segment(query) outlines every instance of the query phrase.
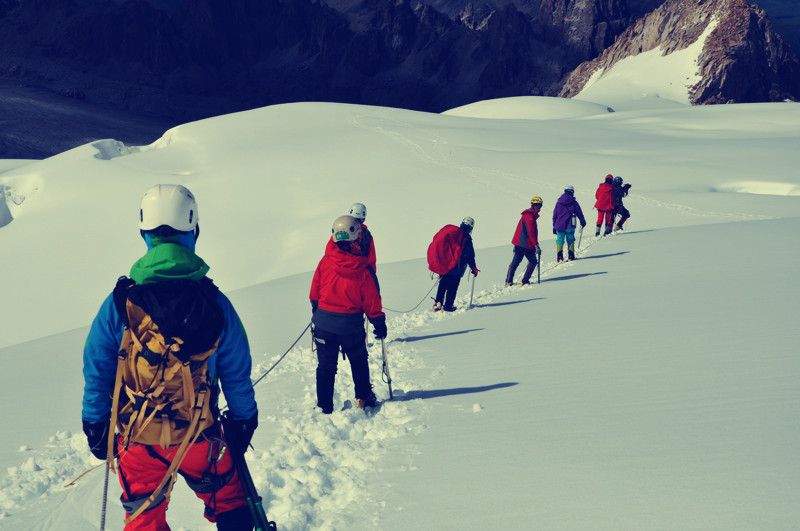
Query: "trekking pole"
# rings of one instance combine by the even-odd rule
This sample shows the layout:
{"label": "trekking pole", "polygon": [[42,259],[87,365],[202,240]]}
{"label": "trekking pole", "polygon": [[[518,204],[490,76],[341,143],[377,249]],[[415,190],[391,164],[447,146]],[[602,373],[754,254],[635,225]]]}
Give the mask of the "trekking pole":
{"label": "trekking pole", "polygon": [[470,300],[468,309],[471,309],[473,306],[473,298],[475,283],[476,275],[473,274],[472,285],[470,297]]}
{"label": "trekking pole", "polygon": [[102,499],[101,515],[100,528],[99,526],[100,531],[104,531],[105,527],[106,516],[107,498],[110,466],[110,464],[107,460],[106,465],[104,487]]}
{"label": "trekking pole", "polygon": [[236,436],[236,431],[231,425],[232,420],[229,416],[230,411],[226,411],[220,416],[224,435],[228,444],[228,448],[241,484],[243,488],[251,513],[256,531],[277,531],[276,523],[268,520],[262,504],[262,499],[259,495],[256,489],[244,456],[244,449],[241,448],[241,442]]}
{"label": "trekking pole", "polygon": [[385,343],[385,339],[383,338],[381,339],[382,349],[382,366],[383,373],[386,377],[386,382],[388,386],[389,392],[389,396],[390,400],[393,399],[392,384],[392,380],[390,374]]}
{"label": "trekking pole", "polygon": [[540,248],[537,254],[537,284],[540,284],[541,263],[541,250]]}
{"label": "trekking pole", "polygon": [[581,225],[579,234],[578,247],[579,248],[580,248],[581,238],[582,240],[583,227],[584,229],[583,225]]}
{"label": "trekking pole", "polygon": [[365,331],[365,347],[368,352],[369,342],[369,321],[366,315],[364,315]]}

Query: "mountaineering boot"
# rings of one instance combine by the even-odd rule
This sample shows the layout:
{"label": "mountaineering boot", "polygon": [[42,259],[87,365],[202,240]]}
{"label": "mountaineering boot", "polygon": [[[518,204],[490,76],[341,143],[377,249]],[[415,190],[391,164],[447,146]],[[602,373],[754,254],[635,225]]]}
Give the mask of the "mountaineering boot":
{"label": "mountaineering boot", "polygon": [[440,302],[435,302],[432,309],[434,310],[432,311],[442,311],[442,306]]}
{"label": "mountaineering boot", "polygon": [[568,260],[570,261],[574,261],[575,259],[575,255],[574,251],[570,250],[568,252]]}
{"label": "mountaineering boot", "polygon": [[513,286],[513,283],[506,282],[505,285],[505,287],[508,287]]}
{"label": "mountaineering boot", "polygon": [[362,398],[357,399],[357,408],[362,409],[369,407],[375,407],[377,404],[377,400],[375,394],[371,392],[367,398],[361,399]]}
{"label": "mountaineering boot", "polygon": [[562,262],[563,260],[563,251],[559,250],[557,253],[557,262]]}
{"label": "mountaineering boot", "polygon": [[623,230],[622,225],[621,227],[618,223],[616,226],[615,224],[614,231],[616,231],[614,232]]}
{"label": "mountaineering boot", "polygon": [[445,312],[453,312],[457,310],[458,308],[454,306],[449,306],[451,307],[444,307],[443,310]]}
{"label": "mountaineering boot", "polygon": [[596,227],[596,231],[595,236],[598,237],[600,236],[601,226],[602,225],[597,225]]}

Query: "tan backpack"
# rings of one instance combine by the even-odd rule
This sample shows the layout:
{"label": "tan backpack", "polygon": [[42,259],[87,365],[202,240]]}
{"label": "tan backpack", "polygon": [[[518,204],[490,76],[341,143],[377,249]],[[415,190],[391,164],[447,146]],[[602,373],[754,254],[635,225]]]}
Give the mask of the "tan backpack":
{"label": "tan backpack", "polygon": [[[125,327],[120,347],[112,402],[111,423],[122,436],[120,445],[126,449],[131,442],[164,447],[180,446],[163,481],[151,498],[155,498],[170,480],[167,496],[186,452],[201,432],[215,423],[217,397],[209,376],[207,360],[216,351],[223,326],[222,311],[216,301],[218,289],[206,276],[202,280],[178,279],[140,285],[126,277],[120,277],[113,295],[115,305]],[[113,429],[109,433],[109,461],[113,469],[115,435]],[[135,518],[149,503],[129,519]]]}

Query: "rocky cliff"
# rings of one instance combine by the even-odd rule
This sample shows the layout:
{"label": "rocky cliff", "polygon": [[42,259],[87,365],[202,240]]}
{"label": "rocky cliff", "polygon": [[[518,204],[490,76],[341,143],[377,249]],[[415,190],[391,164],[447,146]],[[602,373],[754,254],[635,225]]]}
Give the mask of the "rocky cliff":
{"label": "rocky cliff", "polygon": [[615,37],[624,31],[632,21],[626,0],[542,0],[538,13],[537,26],[544,41],[562,47],[571,57],[584,61],[598,56],[603,50],[614,42]]}
{"label": "rocky cliff", "polygon": [[764,11],[744,0],[668,0],[653,12],[638,20],[617,38],[616,42],[595,59],[579,66],[568,78],[559,96],[572,97],[580,92],[593,73],[601,69],[608,70],[621,59],[658,48],[665,55],[694,44],[713,20],[716,26],[706,39],[697,64],[701,80],[690,89],[690,101],[694,104],[706,104],[767,101],[800,100],[800,64],[791,49],[774,30]]}
{"label": "rocky cliff", "polygon": [[[417,0],[238,0],[100,1],[68,0],[0,0],[5,8],[0,14],[0,77],[31,84],[65,96],[129,110],[183,121],[282,102],[313,100],[382,105],[436,112],[482,99],[516,95],[554,94],[564,76],[582,61],[597,54],[625,26],[609,23],[608,10],[615,12],[625,0],[570,0],[564,16],[550,17],[546,26],[539,26],[510,0],[490,9],[484,3],[464,4],[452,18]],[[538,0],[519,1],[528,10],[539,7]],[[569,47],[559,45],[561,34],[569,38]]]}

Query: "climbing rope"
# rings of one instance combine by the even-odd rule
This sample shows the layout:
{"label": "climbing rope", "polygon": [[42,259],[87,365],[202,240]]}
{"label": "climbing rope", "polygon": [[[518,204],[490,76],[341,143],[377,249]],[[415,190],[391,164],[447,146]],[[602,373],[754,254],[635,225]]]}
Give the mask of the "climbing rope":
{"label": "climbing rope", "polygon": [[278,360],[265,372],[257,379],[253,383],[253,388],[276,367],[288,354],[297,344],[303,336],[311,327],[311,321],[305,328],[300,335],[294,342]]}
{"label": "climbing rope", "polygon": [[410,313],[415,310],[423,303],[433,290],[438,284],[440,279],[437,277],[433,285],[427,293],[423,297],[418,304],[409,310],[404,311],[391,309],[384,306],[384,311],[390,311],[396,313]]}

